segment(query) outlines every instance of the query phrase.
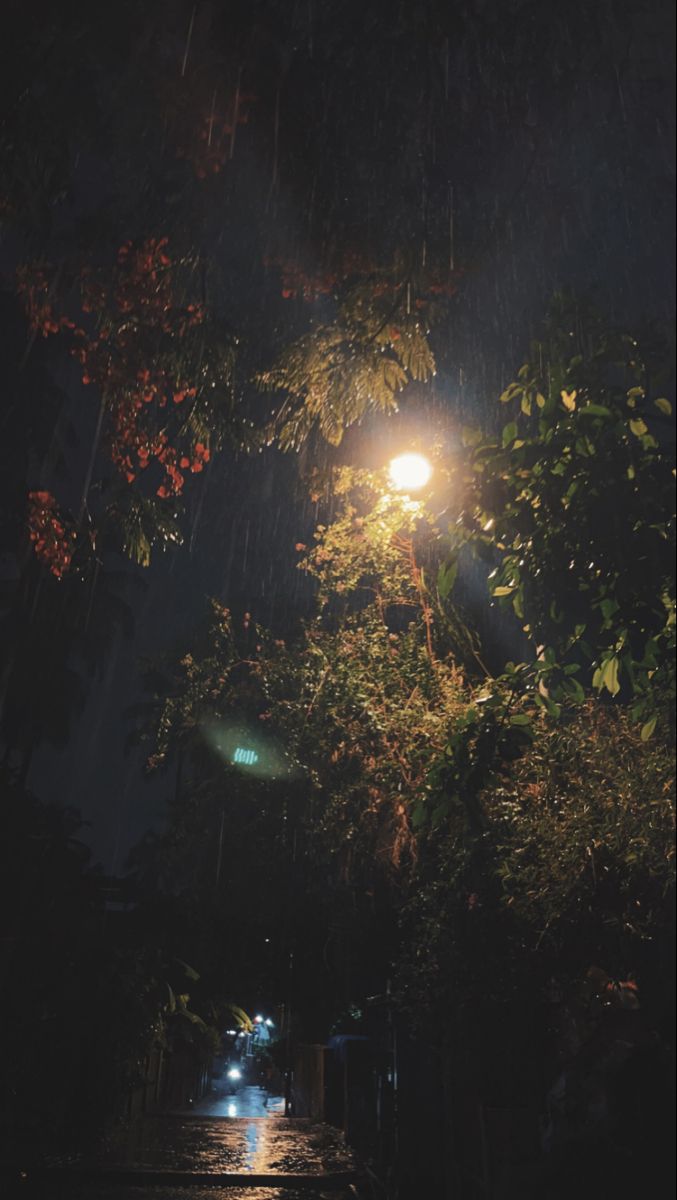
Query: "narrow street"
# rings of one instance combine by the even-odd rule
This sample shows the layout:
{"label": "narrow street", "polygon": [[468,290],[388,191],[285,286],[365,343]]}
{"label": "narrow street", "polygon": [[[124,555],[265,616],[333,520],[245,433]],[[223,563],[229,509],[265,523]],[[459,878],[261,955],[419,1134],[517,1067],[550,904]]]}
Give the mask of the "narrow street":
{"label": "narrow street", "polygon": [[205,1117],[258,1118],[284,1116],[284,1097],[269,1094],[261,1087],[249,1085],[242,1088],[237,1093],[231,1094],[224,1088],[217,1088],[215,1093],[202,1100],[194,1109],[195,1114]]}
{"label": "narrow street", "polygon": [[356,1196],[357,1167],[338,1130],[303,1119],[284,1118],[284,1100],[256,1086],[246,1086],[233,1096],[221,1088],[192,1110],[144,1117],[122,1136],[101,1147],[92,1158],[42,1169],[15,1181],[15,1195],[48,1200],[63,1200],[74,1195],[93,1200],[230,1200],[321,1200],[329,1196],[346,1199]]}

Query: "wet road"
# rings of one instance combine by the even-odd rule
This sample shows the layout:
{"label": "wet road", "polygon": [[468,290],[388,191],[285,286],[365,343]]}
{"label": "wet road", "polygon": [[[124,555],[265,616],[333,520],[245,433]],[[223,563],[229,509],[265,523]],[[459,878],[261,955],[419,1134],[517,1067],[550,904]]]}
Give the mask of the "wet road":
{"label": "wet road", "polygon": [[287,1120],[281,1117],[236,1118],[194,1115],[150,1117],[137,1127],[124,1142],[116,1142],[97,1155],[97,1165],[116,1167],[120,1166],[139,1171],[180,1171],[218,1175],[224,1173],[248,1176],[320,1175],[350,1169],[351,1160],[338,1132],[305,1120]]}
{"label": "wet road", "polygon": [[190,1185],[175,1187],[162,1184],[136,1185],[91,1182],[76,1188],[70,1183],[41,1183],[39,1188],[23,1187],[3,1193],[3,1200],[19,1200],[22,1196],[30,1200],[106,1200],[355,1200],[357,1193],[348,1188],[327,1188],[319,1185],[296,1187],[277,1186],[271,1187],[250,1187],[210,1185],[205,1187]]}
{"label": "wet road", "polygon": [[261,1118],[284,1115],[284,1100],[282,1096],[271,1095],[259,1086],[245,1086],[232,1095],[224,1085],[212,1095],[194,1106],[195,1115],[235,1118]]}
{"label": "wet road", "polygon": [[32,1172],[20,1183],[16,1181],[10,1195],[24,1196],[28,1200],[64,1200],[71,1197],[93,1200],[306,1200],[347,1199],[356,1195],[350,1184],[357,1176],[355,1164],[338,1131],[300,1119],[285,1119],[281,1114],[283,1107],[280,1097],[268,1097],[261,1088],[247,1087],[235,1096],[216,1094],[190,1112],[150,1116],[97,1151],[90,1161],[84,1160],[47,1172]]}

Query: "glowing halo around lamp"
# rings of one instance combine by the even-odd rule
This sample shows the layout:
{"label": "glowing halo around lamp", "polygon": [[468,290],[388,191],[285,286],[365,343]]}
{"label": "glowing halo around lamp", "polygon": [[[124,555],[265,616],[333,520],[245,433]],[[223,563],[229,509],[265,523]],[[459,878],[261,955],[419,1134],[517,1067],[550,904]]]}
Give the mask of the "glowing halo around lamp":
{"label": "glowing halo around lamp", "polygon": [[390,461],[389,474],[391,484],[396,490],[403,491],[417,490],[425,486],[431,478],[432,472],[432,466],[426,458],[418,454],[411,453],[399,456]]}

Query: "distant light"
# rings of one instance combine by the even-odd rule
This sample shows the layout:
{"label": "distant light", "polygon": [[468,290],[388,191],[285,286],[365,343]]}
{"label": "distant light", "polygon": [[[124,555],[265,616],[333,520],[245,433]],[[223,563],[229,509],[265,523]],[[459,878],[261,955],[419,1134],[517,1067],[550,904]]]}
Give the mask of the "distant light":
{"label": "distant light", "polygon": [[228,1078],[232,1080],[239,1080],[242,1076],[242,1072],[238,1068],[234,1067],[229,1069],[227,1073]]}
{"label": "distant light", "polygon": [[238,746],[235,750],[231,762],[244,765],[252,765],[257,763],[259,759],[258,754],[253,750]]}
{"label": "distant light", "polygon": [[406,491],[417,490],[425,486],[431,478],[432,472],[432,466],[426,458],[417,454],[406,454],[397,457],[390,462],[389,473],[391,483],[397,490]]}
{"label": "distant light", "polygon": [[227,1036],[235,1036],[237,1035],[237,1031],[233,1029],[226,1030]]}
{"label": "distant light", "polygon": [[265,1022],[266,1026],[271,1027],[273,1027],[274,1023],[269,1017]]}
{"label": "distant light", "polygon": [[261,1015],[257,1015],[254,1019],[256,1023],[263,1023],[264,1019]]}
{"label": "distant light", "polygon": [[232,1102],[228,1104],[227,1115],[230,1117],[237,1117],[237,1104]]}

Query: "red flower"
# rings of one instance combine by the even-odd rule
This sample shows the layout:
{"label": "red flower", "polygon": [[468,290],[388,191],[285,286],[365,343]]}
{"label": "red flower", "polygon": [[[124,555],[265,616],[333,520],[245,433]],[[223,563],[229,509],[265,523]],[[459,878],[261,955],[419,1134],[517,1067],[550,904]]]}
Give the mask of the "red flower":
{"label": "red flower", "polygon": [[76,530],[57,514],[57,502],[50,492],[36,491],[28,494],[28,534],[36,555],[49,569],[56,578],[61,579],[71,563],[76,537]]}

